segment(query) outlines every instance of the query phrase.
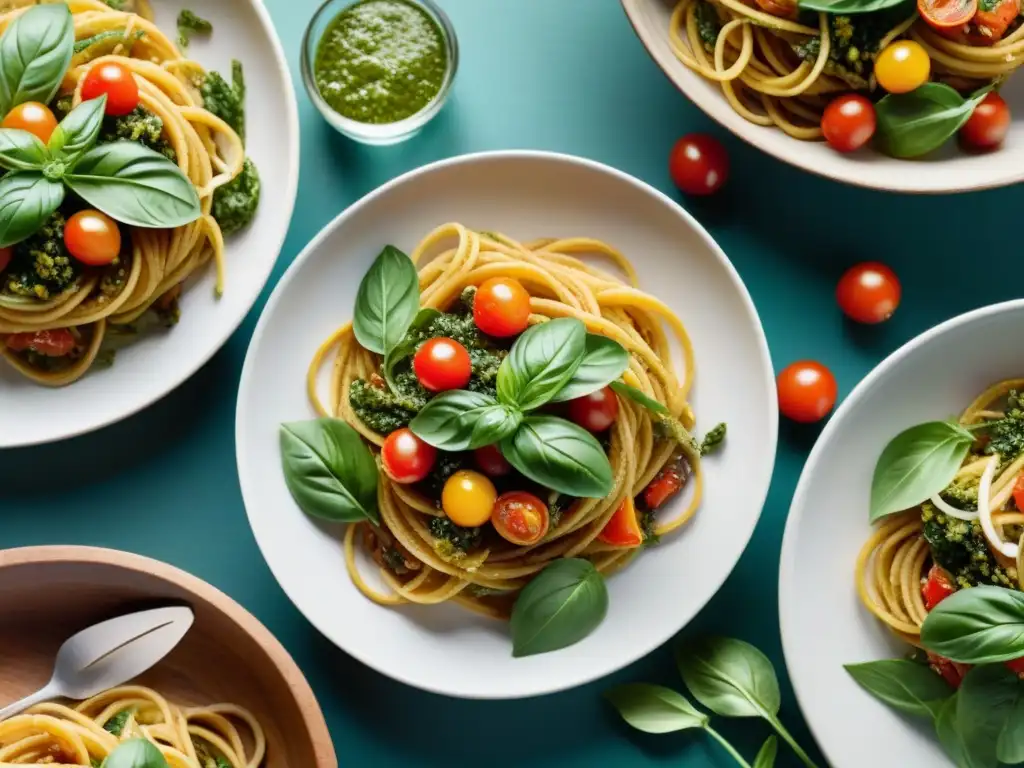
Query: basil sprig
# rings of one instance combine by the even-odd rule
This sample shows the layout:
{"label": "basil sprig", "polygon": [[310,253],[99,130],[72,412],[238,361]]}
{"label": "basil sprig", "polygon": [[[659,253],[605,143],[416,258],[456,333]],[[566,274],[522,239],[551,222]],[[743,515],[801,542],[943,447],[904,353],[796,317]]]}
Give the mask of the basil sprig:
{"label": "basil sprig", "polygon": [[933,652],[957,662],[973,664],[988,664],[1016,659],[1024,656],[1024,592],[988,585],[980,585],[955,592],[936,606],[927,616],[921,631],[921,643]]}
{"label": "basil sprig", "polygon": [[521,411],[501,404],[488,395],[465,390],[450,390],[435,397],[411,422],[409,428],[424,440],[423,435],[430,435],[430,444],[439,449],[449,451],[460,451],[471,450],[498,442],[516,431],[522,419]]}
{"label": "basil sprig", "polygon": [[592,394],[615,381],[625,372],[629,365],[629,353],[622,345],[609,338],[595,334],[586,334],[584,341],[584,352],[579,364],[572,375],[560,390],[551,398],[551,402],[562,402]]}
{"label": "basil sprig", "polygon": [[168,762],[156,745],[144,738],[135,738],[120,743],[110,755],[102,762],[102,768],[168,768]]}
{"label": "basil sprig", "polygon": [[507,357],[502,361],[497,374],[497,393],[501,401],[525,411],[536,409],[550,401],[564,388],[581,364],[586,347],[586,329],[581,321],[570,318],[558,318],[531,327],[519,336]]}
{"label": "basil sprig", "polygon": [[875,105],[877,121],[877,136],[885,153],[898,158],[910,158],[922,156],[940,147],[967,122],[974,110],[990,89],[984,89],[965,99],[953,88],[943,83],[929,82],[908,93],[887,95]]}
{"label": "basil sprig", "polygon": [[525,418],[519,428],[500,442],[500,450],[511,465],[526,477],[545,487],[574,497],[587,498],[602,498],[611,492],[614,482],[611,466],[600,444],[590,432],[571,422],[554,416],[532,415]]}
{"label": "basil sprig", "polygon": [[56,95],[73,55],[74,41],[74,26],[72,14],[65,3],[35,6],[15,19],[0,38],[0,114],[6,115],[14,106],[30,101],[48,103]]}

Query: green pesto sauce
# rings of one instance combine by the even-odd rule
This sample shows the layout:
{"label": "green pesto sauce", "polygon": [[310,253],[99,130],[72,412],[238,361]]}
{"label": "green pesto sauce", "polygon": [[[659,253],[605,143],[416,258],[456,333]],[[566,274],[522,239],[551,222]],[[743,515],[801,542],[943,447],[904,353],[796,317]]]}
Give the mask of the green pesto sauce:
{"label": "green pesto sauce", "polygon": [[342,116],[362,123],[379,124],[393,123],[416,114],[428,105],[442,88],[448,63],[443,33],[435,22],[424,10],[404,0],[363,0],[344,10],[329,24],[319,43],[314,66],[316,86],[323,99]]}

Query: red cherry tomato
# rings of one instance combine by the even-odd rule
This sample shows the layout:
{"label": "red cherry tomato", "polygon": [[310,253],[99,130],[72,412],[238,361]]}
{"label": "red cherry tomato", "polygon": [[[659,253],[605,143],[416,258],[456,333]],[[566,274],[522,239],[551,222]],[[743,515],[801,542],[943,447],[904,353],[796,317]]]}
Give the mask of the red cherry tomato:
{"label": "red cherry tomato", "polygon": [[496,531],[505,539],[514,544],[527,547],[540,541],[549,529],[549,514],[547,506],[537,497],[532,494],[521,491],[506,492],[498,497],[492,509],[491,521]]}
{"label": "red cherry tomato", "polygon": [[385,441],[381,451],[382,464],[385,472],[395,483],[406,484],[415,483],[423,480],[430,472],[436,460],[436,449],[419,438],[409,428],[401,428],[389,434]]}
{"label": "red cherry tomato", "polygon": [[837,286],[837,302],[844,313],[851,319],[860,323],[873,324],[882,322],[888,319],[898,307],[901,296],[901,288],[899,280],[893,271],[883,264],[875,262],[865,262],[852,267],[844,273]]}
{"label": "red cherry tomato", "polygon": [[978,0],[917,0],[918,10],[921,16],[929,25],[938,30],[944,30],[952,28],[961,27],[971,21],[978,9]]}
{"label": "red cherry tomato", "polygon": [[107,98],[105,113],[114,116],[122,116],[130,113],[139,105],[139,89],[131,70],[116,62],[103,62],[93,66],[86,75],[82,88],[82,99],[86,101],[98,98],[105,94]]}
{"label": "red cherry tomato", "polygon": [[9,264],[13,255],[13,249],[9,247],[0,248],[0,272],[3,272]]}
{"label": "red cherry tomato", "polygon": [[512,471],[512,467],[502,454],[497,445],[488,445],[474,450],[474,460],[477,466],[487,475],[491,477],[499,477],[507,475]]}
{"label": "red cherry tomato", "polygon": [[1005,662],[1005,666],[1020,677],[1024,678],[1024,657],[1023,657]]}
{"label": "red cherry tomato", "polygon": [[5,343],[7,347],[13,351],[17,352],[30,350],[46,357],[64,357],[71,353],[76,345],[76,340],[67,328],[19,333],[8,336]]}
{"label": "red cherry tomato", "polygon": [[729,157],[723,145],[716,139],[707,134],[687,134],[677,141],[671,151],[669,161],[669,171],[674,184],[683,192],[692,195],[709,195],[721,188],[728,178],[729,170]]}
{"label": "red cherry tomato", "polygon": [[51,110],[44,104],[37,102],[25,102],[13,108],[0,123],[0,127],[11,129],[20,129],[33,134],[44,143],[48,142],[57,125],[57,121]]}
{"label": "red cherry tomato", "polygon": [[478,328],[486,334],[497,337],[515,336],[526,330],[530,314],[530,295],[518,280],[510,278],[492,278],[483,283],[477,290],[473,306],[474,320]]}
{"label": "red cherry tomato", "polygon": [[644,502],[649,509],[654,510],[658,509],[683,488],[687,478],[686,472],[681,463],[672,462],[660,470],[644,490]]}
{"label": "red cherry tomato", "polygon": [[819,421],[827,415],[834,405],[837,397],[837,386],[835,378],[829,370],[819,363],[812,361],[799,361],[787,366],[777,377],[779,406],[783,415],[797,422],[808,423]]}
{"label": "red cherry tomato", "polygon": [[620,505],[598,536],[599,540],[612,545],[622,547],[637,547],[643,543],[643,533],[640,526],[634,503],[632,497],[627,497]]}
{"label": "red cherry tomato", "polygon": [[619,406],[617,397],[611,387],[605,387],[597,391],[585,396],[568,401],[568,412],[571,420],[591,432],[601,432],[610,428],[618,414]]}
{"label": "red cherry tomato", "polygon": [[962,682],[964,677],[971,668],[971,665],[954,662],[946,658],[927,651],[927,657],[929,662],[929,666],[936,672],[941,675],[946,682],[953,688],[958,688]]}
{"label": "red cherry tomato", "polygon": [[471,359],[465,347],[455,340],[445,337],[431,338],[423,344],[416,353],[413,360],[413,368],[419,382],[429,391],[438,392],[465,387],[471,376]]}
{"label": "red cherry tomato", "polygon": [[69,253],[79,261],[89,266],[100,266],[112,263],[118,256],[121,246],[121,236],[117,223],[111,218],[96,210],[87,209],[73,214],[65,225],[64,240]]}
{"label": "red cherry tomato", "polygon": [[857,94],[846,94],[833,99],[824,110],[821,122],[821,129],[828,144],[834,149],[840,152],[853,152],[868,143],[876,131],[876,117],[874,105],[864,96]]}
{"label": "red cherry tomato", "polygon": [[938,566],[932,566],[927,576],[925,583],[922,588],[922,596],[926,607],[929,612],[943,600],[955,592],[956,587],[950,575],[942,568]]}
{"label": "red cherry tomato", "polygon": [[998,146],[1004,141],[1010,124],[1010,113],[1009,108],[1001,96],[993,91],[988,93],[976,107],[968,120],[960,130],[960,138],[964,146],[970,149],[981,150],[990,149]]}

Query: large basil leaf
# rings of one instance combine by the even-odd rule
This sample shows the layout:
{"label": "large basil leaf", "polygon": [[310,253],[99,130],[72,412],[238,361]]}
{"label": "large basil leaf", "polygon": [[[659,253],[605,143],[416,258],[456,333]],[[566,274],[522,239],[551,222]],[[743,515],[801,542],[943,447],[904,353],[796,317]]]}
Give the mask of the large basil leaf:
{"label": "large basil leaf", "polygon": [[519,411],[500,404],[486,394],[464,390],[452,390],[443,393],[432,399],[410,422],[409,427],[420,439],[441,450],[452,451],[470,450],[495,443],[516,431],[522,416]]}
{"label": "large basil leaf", "polygon": [[669,688],[657,685],[635,683],[622,685],[607,691],[604,695],[629,725],[636,729],[644,732],[658,734],[696,728],[704,728],[708,723],[709,717],[695,708],[683,695]]}
{"label": "large basil leaf", "polygon": [[104,94],[102,96],[83,102],[76,107],[66,116],[52,133],[48,146],[51,153],[60,153],[63,160],[71,166],[84,152],[94,145],[101,129],[108,95]]}
{"label": "large basil leaf", "polygon": [[1002,665],[989,665],[974,668],[967,673],[957,694],[956,715],[956,726],[962,737],[965,751],[973,761],[972,765],[988,765],[995,766],[999,763],[1015,764],[1024,761],[1024,723],[1021,719],[1024,695],[1024,683],[1011,671]]}
{"label": "large basil leaf", "polygon": [[912,715],[936,718],[942,703],[954,693],[940,676],[926,666],[908,660],[898,659],[845,665],[845,669],[857,683],[876,698],[897,710]]}
{"label": "large basil leaf", "polygon": [[512,610],[510,628],[513,641],[513,657],[520,657],[552,651],[570,646],[588,636],[604,620],[608,605],[607,589],[603,578],[590,561],[576,558],[569,558],[553,561],[533,578],[520,593]]}
{"label": "large basil leaf", "polygon": [[144,228],[171,228],[181,226],[197,219],[201,214],[199,197],[194,186],[175,164],[162,155],[136,142],[119,141],[94,147],[81,156],[70,173],[63,177],[67,186],[93,206],[120,222]]}
{"label": "large basil leaf", "polygon": [[585,352],[583,358],[570,379],[556,395],[552,398],[552,402],[561,402],[587,395],[597,391],[619,378],[629,365],[629,355],[625,348],[617,342],[606,337],[594,334],[585,334]]}
{"label": "large basil leaf", "polygon": [[299,507],[307,514],[332,521],[355,522],[366,520],[379,523],[377,504],[378,469],[372,454],[357,431],[339,419],[321,418],[315,420],[282,424],[280,431],[280,447],[286,484]]}
{"label": "large basil leaf", "polygon": [[987,664],[1011,660],[1024,656],[1024,592],[988,585],[981,585],[968,589],[959,590],[942,601],[927,616],[921,630],[921,642],[929,650],[957,662],[973,664]]}
{"label": "large basil leaf", "polygon": [[17,172],[8,174],[0,180],[0,247],[7,247],[19,242],[38,230],[63,201],[65,193],[64,187],[60,182],[52,181],[38,174],[29,172]]}
{"label": "large basil leaf", "polygon": [[929,422],[912,427],[897,435],[884,449],[875,466],[871,489],[870,518],[872,522],[886,516],[915,506],[946,487],[953,479],[974,441],[974,436],[960,425],[948,422]]}
{"label": "large basil leaf", "polygon": [[582,361],[586,347],[586,331],[582,322],[573,318],[559,318],[533,326],[525,331],[514,343],[508,356],[502,362],[497,373],[497,393],[500,401],[526,411],[534,409],[552,400],[572,377]]}
{"label": "large basil leaf", "polygon": [[875,105],[877,122],[877,135],[884,151],[891,156],[899,158],[909,158],[921,156],[938,148],[957,132],[969,118],[978,102],[985,96],[982,92],[966,100],[953,88],[943,83],[929,82],[908,93],[887,95]]}
{"label": "large basil leaf", "polygon": [[30,101],[49,103],[57,92],[73,55],[74,39],[74,26],[71,12],[64,2],[33,7],[17,18],[6,30],[0,39],[0,114],[6,115],[15,105]]}
{"label": "large basil leaf", "polygon": [[975,762],[971,759],[964,738],[958,727],[957,720],[957,705],[958,695],[954,695],[945,701],[940,707],[935,722],[936,733],[943,748],[952,761],[960,768],[983,768],[985,764]]}
{"label": "large basil leaf", "polygon": [[403,338],[396,346],[387,351],[383,367],[385,377],[393,391],[397,389],[394,380],[394,369],[397,363],[410,356],[415,352],[416,344],[411,337],[414,332],[423,331],[433,323],[442,313],[432,308],[423,308],[418,311]]}
{"label": "large basil leaf", "polygon": [[613,474],[609,461],[600,444],[593,435],[575,424],[554,416],[527,416],[514,434],[501,441],[500,450],[512,466],[528,478],[547,488],[573,497],[602,498],[610,494],[613,488]]}
{"label": "large basil leaf", "polygon": [[677,647],[676,660],[683,679],[690,691],[699,702],[719,715],[734,717],[760,716],[772,720],[779,710],[781,698],[778,682],[773,666],[766,656],[755,647],[738,639],[719,637],[705,637]]}
{"label": "large basil leaf", "polygon": [[618,394],[634,401],[647,409],[660,416],[670,416],[671,414],[668,408],[664,405],[645,394],[642,390],[620,381],[614,381],[609,386]]}
{"label": "large basil leaf", "polygon": [[764,742],[762,747],[756,755],[752,768],[774,768],[778,750],[778,742],[776,736],[772,735]]}
{"label": "large basil leaf", "polygon": [[840,14],[845,15],[861,13],[868,13],[881,10],[905,3],[907,0],[799,0],[798,7],[802,10],[818,11],[831,14]]}
{"label": "large basil leaf", "polygon": [[15,129],[0,129],[0,167],[13,171],[40,171],[48,160],[48,156],[45,145],[33,134],[27,131]]}
{"label": "large basil leaf", "polygon": [[152,742],[144,738],[135,738],[120,743],[110,755],[102,763],[102,768],[167,768],[168,764],[162,753]]}
{"label": "large basil leaf", "polygon": [[393,246],[386,246],[378,256],[360,284],[357,295],[353,319],[353,329],[357,340],[366,350],[385,356],[403,340],[419,308],[419,281],[415,266],[405,254]]}

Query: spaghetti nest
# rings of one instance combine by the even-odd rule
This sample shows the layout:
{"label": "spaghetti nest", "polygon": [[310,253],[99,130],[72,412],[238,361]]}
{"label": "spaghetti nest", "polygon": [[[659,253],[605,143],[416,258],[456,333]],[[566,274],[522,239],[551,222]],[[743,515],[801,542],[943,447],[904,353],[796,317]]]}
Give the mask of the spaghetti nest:
{"label": "spaghetti nest", "polygon": [[[92,67],[112,61],[131,71],[139,90],[139,107],[146,116],[155,116],[161,124],[160,139],[200,197],[201,215],[194,222],[171,229],[148,229],[122,225],[122,250],[116,261],[107,268],[84,268],[66,288],[33,296],[10,291],[0,271],[0,336],[68,328],[76,340],[74,349],[68,357],[53,358],[12,350],[9,345],[0,344],[0,353],[20,373],[38,383],[50,386],[66,385],[79,379],[95,364],[105,337],[112,331],[133,332],[133,324],[152,308],[175,313],[182,283],[212,260],[217,266],[217,296],[224,286],[224,239],[221,228],[211,212],[215,190],[239,177],[245,161],[243,143],[237,132],[222,118],[205,109],[198,85],[206,73],[198,63],[187,58],[148,18],[148,4],[138,3],[139,14],[116,11],[98,0],[71,0],[67,3],[73,15],[76,51],[64,78],[55,108],[76,106],[81,102],[84,76]],[[0,13],[0,32],[36,3],[18,2],[15,9]],[[54,228],[54,249],[62,248],[63,216]]]}
{"label": "spaghetti nest", "polygon": [[[559,521],[533,546],[516,546],[486,530],[478,546],[457,554],[439,546],[430,524],[443,516],[438,499],[417,486],[396,484],[381,471],[378,492],[381,527],[361,523],[348,526],[344,544],[349,573],[363,594],[381,604],[458,602],[476,611],[500,618],[507,617],[518,591],[538,572],[557,558],[586,557],[605,574],[624,566],[640,549],[616,547],[597,538],[622,502],[641,493],[666,464],[678,458],[679,444],[665,435],[657,415],[633,401],[620,397],[620,410],[608,437],[607,452],[614,478],[613,489],[604,499],[573,499]],[[429,233],[409,257],[420,267],[421,306],[443,310],[453,307],[465,290],[498,276],[518,279],[530,292],[530,325],[556,318],[577,318],[589,332],[613,339],[628,351],[630,362],[623,380],[660,404],[687,430],[695,420],[686,399],[694,376],[694,359],[688,335],[679,318],[657,299],[637,289],[637,275],[628,260],[608,244],[590,238],[546,239],[522,244],[504,235],[474,232],[458,224],[446,224]],[[345,325],[323,344],[311,364],[308,382],[312,401],[319,414],[341,417],[375,446],[382,446],[385,437],[371,430],[354,412],[349,391],[356,380],[372,380],[380,369],[381,359],[358,345],[350,325]],[[686,510],[670,521],[657,521],[653,532],[664,534],[683,526],[696,512],[702,491],[699,453],[691,448],[684,456],[696,483]],[[359,546],[372,554],[391,593],[380,593],[361,576],[357,555]],[[322,403],[317,394],[317,376],[327,358],[334,359],[328,402]],[[586,253],[608,259],[626,276],[624,280],[577,257]],[[686,368],[680,375],[673,369],[670,333],[682,349]],[[398,568],[380,554],[398,552]]]}
{"label": "spaghetti nest", "polygon": [[1024,61],[1024,25],[997,40],[975,45],[941,36],[914,11],[910,16],[902,7],[848,16],[809,12],[798,15],[791,0],[757,0],[757,4],[734,0],[679,0],[671,16],[669,34],[674,53],[683,64],[706,78],[719,83],[731,107],[746,120],[761,126],[776,126],[794,138],[813,141],[822,137],[820,125],[824,109],[833,96],[850,90],[869,92],[876,90],[873,68],[875,55],[896,39],[909,38],[922,44],[931,61],[931,78],[960,90],[971,90],[1007,77]]}
{"label": "spaghetti nest", "polygon": [[45,703],[34,706],[26,713],[0,722],[0,765],[61,765],[87,768],[101,764],[124,740],[145,738],[156,744],[171,768],[257,768],[262,764],[266,749],[266,739],[261,725],[246,709],[233,704],[218,704],[202,707],[181,707],[170,704],[159,692],[140,686],[124,686],[107,691],[71,707],[55,703]]}

